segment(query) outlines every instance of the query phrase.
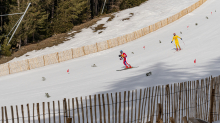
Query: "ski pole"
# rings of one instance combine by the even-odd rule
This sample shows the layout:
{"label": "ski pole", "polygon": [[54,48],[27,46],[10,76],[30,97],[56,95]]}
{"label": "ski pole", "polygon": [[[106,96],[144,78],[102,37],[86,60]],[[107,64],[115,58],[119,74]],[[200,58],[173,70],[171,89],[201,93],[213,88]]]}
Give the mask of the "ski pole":
{"label": "ski pole", "polygon": [[179,38],[183,41],[184,45],[185,45],[184,41],[181,39],[183,38]]}
{"label": "ski pole", "polygon": [[184,44],[185,45],[184,41],[182,40]]}

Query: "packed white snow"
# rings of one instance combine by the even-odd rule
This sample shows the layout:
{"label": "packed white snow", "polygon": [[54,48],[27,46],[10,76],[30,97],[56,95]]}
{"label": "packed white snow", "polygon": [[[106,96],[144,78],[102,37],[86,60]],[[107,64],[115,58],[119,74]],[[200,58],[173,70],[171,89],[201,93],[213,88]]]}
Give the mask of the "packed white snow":
{"label": "packed white snow", "polygon": [[[106,17],[99,21],[94,25],[90,28],[86,28],[82,29],[82,32],[78,33],[74,37],[68,37],[69,40],[62,44],[57,45],[59,46],[48,47],[42,50],[32,51],[27,53],[20,57],[14,59],[9,62],[12,62],[20,60],[28,59],[48,54],[62,51],[72,49],[70,48],[75,48],[88,45],[90,44],[94,44],[97,42],[105,41],[111,39],[128,34],[153,24],[171,16],[177,13],[193,4],[197,2],[199,0],[149,0],[140,5],[140,6],[132,8],[115,13],[114,12],[115,18],[111,21],[107,22],[108,18],[110,17]],[[100,24],[103,24],[106,29],[95,32],[91,29],[95,27]],[[126,18],[131,18],[128,20],[121,21]],[[131,13],[133,13],[133,17],[132,15]],[[98,33],[102,31],[102,33]]]}
{"label": "packed white snow", "polygon": [[[136,89],[149,87],[150,86],[163,85],[171,83],[201,79],[206,77],[219,75],[220,71],[220,53],[219,35],[220,31],[220,11],[216,9],[219,8],[220,2],[219,0],[208,0],[206,3],[191,13],[167,26],[136,40],[114,48],[75,59],[60,63],[19,73],[6,76],[0,77],[0,100],[1,98],[0,105],[3,106],[18,105],[23,104],[61,100],[64,98],[71,98],[96,94],[107,93],[111,93]],[[119,59],[118,55],[120,50],[123,50],[128,56],[128,62],[133,66],[138,66],[140,67],[122,71],[115,71],[124,67],[123,63]],[[179,40],[182,50],[178,52],[175,52],[175,46],[171,41],[174,32],[178,35],[183,38],[183,41]],[[147,77],[145,73],[151,71],[152,75]],[[48,93],[51,97],[46,99],[45,93]],[[94,63],[97,67],[91,67]],[[42,81],[42,77],[45,77],[45,81]],[[69,68],[69,74],[66,72]],[[195,23],[199,23],[196,27]],[[160,39],[162,43],[158,43]],[[146,47],[144,51],[143,45]],[[196,63],[193,62],[196,58]]]}

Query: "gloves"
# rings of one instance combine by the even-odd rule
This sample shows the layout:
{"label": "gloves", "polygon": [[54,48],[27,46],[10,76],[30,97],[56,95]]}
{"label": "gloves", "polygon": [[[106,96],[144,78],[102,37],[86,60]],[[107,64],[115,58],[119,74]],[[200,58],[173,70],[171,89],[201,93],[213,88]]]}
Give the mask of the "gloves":
{"label": "gloves", "polygon": [[171,43],[173,42],[172,40]]}
{"label": "gloves", "polygon": [[181,38],[180,38],[181,40],[183,39]]}

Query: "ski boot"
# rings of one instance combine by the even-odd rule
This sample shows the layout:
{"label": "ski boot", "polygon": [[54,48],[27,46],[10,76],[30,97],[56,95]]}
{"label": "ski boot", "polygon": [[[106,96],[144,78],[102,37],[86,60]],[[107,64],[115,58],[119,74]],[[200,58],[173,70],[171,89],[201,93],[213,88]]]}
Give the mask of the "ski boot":
{"label": "ski boot", "polygon": [[181,50],[181,48],[178,49]]}
{"label": "ski boot", "polygon": [[178,51],[178,48],[176,48],[176,51]]}
{"label": "ski boot", "polygon": [[127,69],[130,67],[126,66],[126,70]]}
{"label": "ski boot", "polygon": [[132,67],[129,63],[129,68],[133,68]]}

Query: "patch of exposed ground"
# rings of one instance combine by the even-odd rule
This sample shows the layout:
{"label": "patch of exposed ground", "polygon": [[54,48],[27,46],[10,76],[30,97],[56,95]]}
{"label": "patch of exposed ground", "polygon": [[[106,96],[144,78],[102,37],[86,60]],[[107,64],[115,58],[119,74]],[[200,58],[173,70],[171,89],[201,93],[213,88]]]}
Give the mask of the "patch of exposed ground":
{"label": "patch of exposed ground", "polygon": [[122,21],[129,20],[132,16],[133,18],[134,13],[130,13],[129,15],[131,15],[127,18],[122,19]]}
{"label": "patch of exposed ground", "polygon": [[[90,27],[93,31],[94,32],[101,31],[99,32],[98,33],[98,34],[102,33],[104,29],[105,31],[106,27],[104,27],[104,24],[100,24],[95,27]],[[105,22],[109,22],[112,21],[115,17],[115,15],[111,15],[107,21]]]}
{"label": "patch of exposed ground", "polygon": [[97,31],[106,29],[106,27],[104,27],[104,24],[100,24],[95,27],[90,29],[94,30],[93,31],[93,32],[97,32]]}
{"label": "patch of exposed ground", "polygon": [[[95,23],[105,17],[110,17],[108,21],[111,21],[114,17],[115,16],[111,14],[107,14],[102,16],[101,16],[93,19],[80,25],[74,26],[74,28],[69,32],[60,34],[56,34],[51,37],[46,39],[32,44],[28,44],[24,46],[23,46],[16,52],[12,51],[12,55],[10,56],[4,56],[0,57],[0,64],[6,63],[7,62],[11,60],[16,57],[19,57],[25,54],[34,50],[39,50],[43,49],[47,47],[51,47],[56,46],[69,40],[69,39],[66,38],[73,37],[73,39],[75,35],[80,32],[84,28],[88,28],[95,24],[97,24]],[[102,30],[106,28],[107,27],[102,27],[105,26],[101,24],[96,27],[95,26],[96,33],[98,30]],[[70,33],[70,32],[74,32],[75,33]],[[102,31],[98,33],[102,33]]]}

